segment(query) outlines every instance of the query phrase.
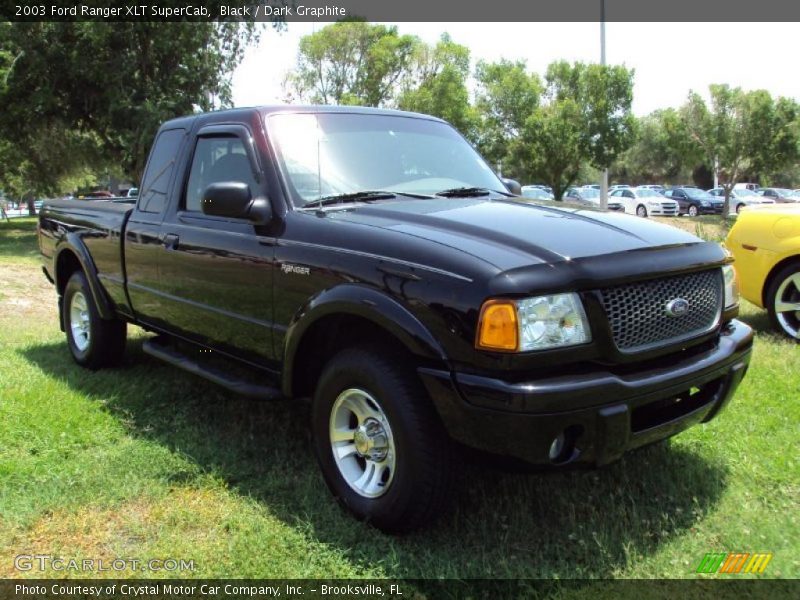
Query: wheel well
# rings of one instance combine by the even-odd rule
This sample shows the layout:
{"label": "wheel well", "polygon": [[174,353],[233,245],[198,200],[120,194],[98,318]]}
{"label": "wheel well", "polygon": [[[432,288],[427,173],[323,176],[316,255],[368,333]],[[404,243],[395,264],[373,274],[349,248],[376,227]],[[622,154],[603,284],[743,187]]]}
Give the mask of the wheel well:
{"label": "wheel well", "polygon": [[66,285],[73,273],[82,269],[81,263],[75,253],[70,250],[64,250],[59,254],[56,265],[56,286],[59,295],[63,295]]}
{"label": "wheel well", "polygon": [[292,379],[292,396],[300,397],[312,394],[324,366],[335,353],[345,348],[368,343],[379,344],[399,360],[409,360],[413,355],[400,340],[381,326],[363,317],[345,314],[338,314],[323,317],[311,325],[309,329],[305,332],[294,357]]}
{"label": "wheel well", "polygon": [[775,265],[771,270],[765,280],[762,290],[762,305],[767,308],[767,293],[772,283],[772,280],[779,271],[788,265],[794,263],[800,263],[800,255],[794,255],[784,259]]}

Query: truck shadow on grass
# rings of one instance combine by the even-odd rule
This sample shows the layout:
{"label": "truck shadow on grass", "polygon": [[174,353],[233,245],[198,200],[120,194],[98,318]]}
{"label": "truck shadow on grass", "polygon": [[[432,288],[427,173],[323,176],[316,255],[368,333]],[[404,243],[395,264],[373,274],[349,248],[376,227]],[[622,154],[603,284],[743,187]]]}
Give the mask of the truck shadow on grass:
{"label": "truck shadow on grass", "polygon": [[721,460],[686,449],[685,444],[663,443],[640,450],[604,470],[551,473],[508,473],[468,460],[458,480],[453,509],[429,530],[394,539],[352,519],[336,505],[326,488],[313,457],[308,426],[308,401],[260,403],[234,397],[200,380],[165,366],[141,352],[141,340],[132,340],[124,367],[90,373],[69,362],[64,344],[41,345],[21,350],[23,355],[50,376],[67,382],[75,390],[100,403],[127,427],[131,435],[161,444],[195,462],[198,468],[176,473],[171,479],[175,485],[190,483],[200,472],[222,478],[234,492],[256,499],[284,522],[341,551],[357,567],[395,577],[518,578],[528,577],[563,578],[609,577],[655,552],[663,542],[686,534],[717,503],[726,485],[727,472]]}
{"label": "truck shadow on grass", "polygon": [[740,314],[737,318],[751,327],[760,335],[769,335],[778,337],[781,335],[773,328],[766,310],[758,310],[760,311],[744,314]]}

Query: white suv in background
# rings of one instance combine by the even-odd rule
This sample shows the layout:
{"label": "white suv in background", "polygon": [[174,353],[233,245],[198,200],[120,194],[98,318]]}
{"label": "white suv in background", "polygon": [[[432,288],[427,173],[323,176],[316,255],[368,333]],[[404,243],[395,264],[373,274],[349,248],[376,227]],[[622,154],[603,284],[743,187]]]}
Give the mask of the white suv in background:
{"label": "white suv in background", "polygon": [[634,188],[621,188],[613,191],[610,196],[622,203],[627,214],[634,214],[641,217],[656,216],[678,216],[679,212],[679,206],[677,202],[667,198],[657,191],[648,187],[641,186]]}

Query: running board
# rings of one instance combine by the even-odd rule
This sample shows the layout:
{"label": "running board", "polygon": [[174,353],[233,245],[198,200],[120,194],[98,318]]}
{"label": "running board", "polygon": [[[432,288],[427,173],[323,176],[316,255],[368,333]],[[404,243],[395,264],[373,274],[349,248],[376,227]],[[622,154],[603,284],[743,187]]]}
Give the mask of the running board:
{"label": "running board", "polygon": [[284,397],[278,388],[252,383],[224,372],[220,369],[210,365],[204,365],[176,349],[165,344],[157,338],[145,340],[142,346],[144,352],[154,357],[193,374],[204,378],[232,392],[249,398],[261,400],[274,400]]}

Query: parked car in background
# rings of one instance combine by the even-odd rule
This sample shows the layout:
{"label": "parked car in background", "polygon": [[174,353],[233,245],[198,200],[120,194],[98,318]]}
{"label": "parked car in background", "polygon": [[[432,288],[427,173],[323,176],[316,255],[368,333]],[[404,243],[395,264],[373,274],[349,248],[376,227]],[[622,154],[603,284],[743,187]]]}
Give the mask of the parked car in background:
{"label": "parked car in background", "polygon": [[761,189],[761,187],[759,184],[746,182],[742,182],[734,184],[734,189],[738,190],[739,189],[747,189],[753,191],[757,191]]}
{"label": "parked car in background", "polygon": [[776,203],[789,203],[800,202],[800,197],[795,194],[793,190],[785,188],[765,188],[759,192],[764,198],[771,199]]}
{"label": "parked car in background", "polygon": [[725,244],[735,257],[735,267],[742,296],[754,304],[767,310],[772,324],[776,329],[795,341],[800,341],[800,206],[784,205],[764,206],[758,210],[745,211],[738,217],[727,238]]}
{"label": "parked car in background", "polygon": [[656,191],[660,193],[664,192],[666,188],[662,185],[652,184],[646,184],[644,185],[638,186],[639,188],[644,189],[651,189]]}
{"label": "parked car in background", "polygon": [[[596,208],[600,208],[600,191],[591,187],[570,187],[564,195],[564,201],[587,205]],[[624,212],[624,207],[618,199],[612,199],[609,197],[608,205],[608,210],[618,212]]]}
{"label": "parked car in background", "polygon": [[552,187],[544,184],[527,184],[529,185],[523,187],[536,188],[538,188],[542,189],[551,194],[553,194],[553,191]]}
{"label": "parked car in background", "polygon": [[133,187],[128,190],[126,194],[126,197],[133,198],[138,197],[139,190],[137,187]]}
{"label": "parked car in background", "polygon": [[554,195],[543,188],[539,186],[523,186],[521,196],[525,198],[531,199],[542,200],[554,200]]}
{"label": "parked car in background", "polygon": [[114,196],[111,192],[103,190],[99,190],[97,191],[93,191],[78,195],[78,199],[88,199],[109,198],[113,198]]}
{"label": "parked car in background", "polygon": [[634,214],[641,217],[656,216],[678,216],[679,212],[679,204],[674,200],[668,199],[658,192],[650,188],[641,186],[636,188],[620,189],[615,190],[611,193],[610,197],[622,203],[625,212],[629,214]]}
{"label": "parked car in background", "polygon": [[702,214],[721,214],[723,210],[724,201],[698,188],[684,186],[669,189],[665,191],[664,195],[678,202],[679,206],[679,214],[687,214],[693,217]]}
{"label": "parked car in background", "polygon": [[[739,213],[745,206],[772,204],[776,203],[773,199],[765,197],[750,189],[746,188],[735,188],[731,190],[730,199],[730,213]],[[715,197],[720,198],[724,201],[725,194],[723,188],[718,187],[708,190],[708,193]]]}

